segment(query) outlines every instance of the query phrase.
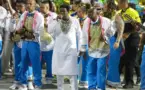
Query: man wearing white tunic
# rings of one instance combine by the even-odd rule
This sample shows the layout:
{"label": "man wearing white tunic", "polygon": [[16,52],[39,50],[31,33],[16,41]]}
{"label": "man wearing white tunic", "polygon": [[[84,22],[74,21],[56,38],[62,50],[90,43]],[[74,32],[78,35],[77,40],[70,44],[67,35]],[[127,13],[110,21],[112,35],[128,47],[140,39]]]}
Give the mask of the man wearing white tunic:
{"label": "man wearing white tunic", "polygon": [[69,13],[69,6],[67,5],[61,5],[60,7],[60,11],[61,19],[59,20],[58,21],[55,28],[55,34],[56,38],[53,52],[52,67],[52,73],[56,75],[57,75],[57,82],[58,90],[64,90],[63,87],[63,79],[66,74],[70,79],[71,86],[71,90],[78,90],[77,81],[78,70],[77,65],[77,57],[78,59],[77,52],[78,54],[77,49],[76,38],[77,34],[79,37],[78,41],[81,42],[79,45],[82,44],[82,35],[81,28],[79,22],[76,18],[69,16],[68,11]]}

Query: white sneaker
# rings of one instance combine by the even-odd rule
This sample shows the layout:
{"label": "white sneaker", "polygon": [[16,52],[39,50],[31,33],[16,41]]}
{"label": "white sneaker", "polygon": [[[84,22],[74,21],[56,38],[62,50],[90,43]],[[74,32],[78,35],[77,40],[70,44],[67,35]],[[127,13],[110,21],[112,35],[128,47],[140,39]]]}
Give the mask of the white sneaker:
{"label": "white sneaker", "polygon": [[41,87],[37,86],[36,85],[34,90],[41,90]]}
{"label": "white sneaker", "polygon": [[23,85],[19,86],[19,89],[17,90],[28,90],[27,85]]}
{"label": "white sneaker", "polygon": [[46,78],[46,84],[52,84],[52,78]]}
{"label": "white sneaker", "polygon": [[18,88],[19,86],[19,84],[18,83],[14,83],[13,85],[9,87],[10,90],[14,90]]}
{"label": "white sneaker", "polygon": [[80,81],[79,83],[79,87],[84,88],[88,88],[88,83],[86,82]]}
{"label": "white sneaker", "polygon": [[33,82],[31,81],[29,81],[28,84],[28,90],[34,90]]}

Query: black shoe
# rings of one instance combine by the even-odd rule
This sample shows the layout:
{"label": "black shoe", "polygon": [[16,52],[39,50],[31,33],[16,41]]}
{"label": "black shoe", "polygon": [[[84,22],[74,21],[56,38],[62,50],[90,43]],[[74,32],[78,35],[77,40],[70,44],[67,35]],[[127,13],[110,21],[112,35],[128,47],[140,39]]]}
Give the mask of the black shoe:
{"label": "black shoe", "polygon": [[141,78],[139,77],[137,77],[136,85],[137,83],[137,85],[140,84]]}
{"label": "black shoe", "polygon": [[131,84],[125,84],[123,87],[124,89],[133,88],[133,85]]}

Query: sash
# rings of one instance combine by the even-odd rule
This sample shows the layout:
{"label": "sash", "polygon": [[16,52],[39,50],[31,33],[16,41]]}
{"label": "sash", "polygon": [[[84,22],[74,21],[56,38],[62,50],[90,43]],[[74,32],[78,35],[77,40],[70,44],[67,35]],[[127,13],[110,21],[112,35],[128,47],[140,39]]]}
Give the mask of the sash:
{"label": "sash", "polygon": [[[38,11],[35,11],[33,21],[33,26],[32,27],[34,31],[37,23],[36,21],[36,17],[38,16]],[[23,18],[21,29],[23,27],[27,18],[28,11],[26,11],[26,13],[24,15],[24,20]]]}

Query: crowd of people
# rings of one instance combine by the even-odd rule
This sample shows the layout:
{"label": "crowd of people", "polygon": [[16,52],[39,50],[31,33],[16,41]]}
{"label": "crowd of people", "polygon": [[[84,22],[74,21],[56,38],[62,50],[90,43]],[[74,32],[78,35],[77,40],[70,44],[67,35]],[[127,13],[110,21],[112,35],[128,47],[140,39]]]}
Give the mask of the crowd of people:
{"label": "crowd of people", "polygon": [[[57,80],[57,90],[64,90],[63,84],[64,82],[64,78],[68,79],[70,83],[70,90],[78,90],[79,86],[86,88],[89,90],[106,90],[106,86],[113,88],[117,88],[121,86],[125,89],[132,88],[136,84],[140,84],[140,90],[145,90],[145,46],[144,48],[145,40],[145,0],[77,0],[42,0],[44,1],[36,0],[15,0],[17,1],[9,0],[1,0],[0,5],[0,54],[1,52],[0,61],[0,80],[4,80],[2,78],[8,68],[13,68],[14,80],[14,84],[8,88],[11,90],[41,90],[42,84],[42,70],[46,64],[46,74],[44,78],[48,84],[52,84],[55,79]],[[134,72],[135,70],[137,78],[136,83],[133,78]],[[124,77],[122,81],[120,80],[122,74]]]}

